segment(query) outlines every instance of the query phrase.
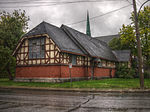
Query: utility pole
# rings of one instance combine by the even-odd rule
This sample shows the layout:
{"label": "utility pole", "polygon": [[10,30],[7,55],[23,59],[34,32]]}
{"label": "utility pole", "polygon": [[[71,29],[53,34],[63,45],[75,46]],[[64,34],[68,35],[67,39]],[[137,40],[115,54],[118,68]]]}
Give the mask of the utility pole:
{"label": "utility pole", "polygon": [[137,44],[138,58],[138,69],[140,81],[140,89],[144,89],[144,77],[142,71],[143,64],[142,61],[142,52],[140,40],[140,35],[139,30],[138,19],[136,6],[136,2],[137,1],[133,0],[133,4],[134,14],[135,21],[133,22],[135,22],[135,26],[136,34]]}

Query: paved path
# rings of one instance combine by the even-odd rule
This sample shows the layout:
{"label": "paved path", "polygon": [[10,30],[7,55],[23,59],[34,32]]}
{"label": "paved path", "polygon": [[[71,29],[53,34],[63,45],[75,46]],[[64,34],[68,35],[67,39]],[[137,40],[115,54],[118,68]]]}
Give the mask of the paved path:
{"label": "paved path", "polygon": [[58,91],[36,90],[30,90],[24,89],[26,90],[20,89],[0,89],[0,112],[150,112],[150,94],[148,93],[100,93],[80,92],[66,92]]}

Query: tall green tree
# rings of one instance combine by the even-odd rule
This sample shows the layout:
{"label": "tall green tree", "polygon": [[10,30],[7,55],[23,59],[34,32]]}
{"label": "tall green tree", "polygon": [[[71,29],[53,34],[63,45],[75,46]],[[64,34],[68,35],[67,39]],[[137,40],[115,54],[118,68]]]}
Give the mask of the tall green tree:
{"label": "tall green tree", "polygon": [[18,41],[21,37],[26,31],[28,29],[28,25],[29,17],[26,16],[26,12],[24,11],[19,10],[15,10],[11,13],[4,11],[0,12],[0,61],[1,65],[0,70],[0,74],[7,74],[9,75],[9,79],[12,80],[13,78],[13,74],[15,70],[15,59],[12,55],[12,53],[16,46]]}
{"label": "tall green tree", "polygon": [[122,47],[124,46],[121,45],[121,41],[120,38],[113,38],[109,43],[109,48],[110,46],[112,50],[119,50],[124,49]]}
{"label": "tall green tree", "polygon": [[146,6],[148,7],[144,7],[144,10],[140,11],[139,16],[138,20],[139,19],[140,34],[140,35],[142,39],[141,38],[142,50],[143,56],[145,56],[146,62],[146,64],[150,65],[150,6]]}
{"label": "tall green tree", "polygon": [[130,49],[132,53],[132,54],[136,55],[137,54],[136,50],[137,46],[135,33],[134,28],[132,25],[127,25],[126,27],[123,23],[122,28],[119,33],[120,35],[120,39],[121,45],[122,47],[120,48],[125,49]]}
{"label": "tall green tree", "polygon": [[[145,60],[145,64],[150,65],[150,6],[146,6],[146,8],[145,6],[143,11],[142,9],[139,13],[138,18],[139,22],[139,26],[141,41],[142,53]],[[117,48],[124,49],[130,49],[132,54],[135,56],[137,55],[137,44],[135,33],[134,19],[134,15],[135,14],[131,13],[131,18],[130,16],[131,21],[132,21],[130,25],[125,25],[123,24],[121,29],[120,30],[119,35],[120,33],[120,38],[116,41],[118,41],[118,43],[112,42],[111,41],[109,47],[113,46],[117,46]],[[118,44],[116,45],[113,44]]]}

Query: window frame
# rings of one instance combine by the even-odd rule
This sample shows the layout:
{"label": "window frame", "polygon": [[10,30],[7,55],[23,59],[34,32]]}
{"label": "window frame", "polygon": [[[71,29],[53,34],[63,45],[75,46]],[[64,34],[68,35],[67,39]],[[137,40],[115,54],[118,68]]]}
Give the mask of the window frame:
{"label": "window frame", "polygon": [[[75,55],[71,55],[71,61],[72,65],[77,65],[77,56]],[[74,61],[73,62],[73,60],[74,60]]]}
{"label": "window frame", "polygon": [[[46,52],[45,45],[45,39],[46,41],[45,37],[34,37],[36,38],[32,38],[28,39],[29,44],[28,48],[29,54],[28,55],[28,59],[32,60],[33,58],[33,60],[36,59],[44,59],[45,57],[45,50]],[[34,50],[38,49],[38,51],[37,52],[33,52],[33,49],[36,49]],[[36,45],[33,47],[33,46],[34,40]],[[37,56],[32,56],[35,55]],[[39,57],[38,55],[39,53]]]}

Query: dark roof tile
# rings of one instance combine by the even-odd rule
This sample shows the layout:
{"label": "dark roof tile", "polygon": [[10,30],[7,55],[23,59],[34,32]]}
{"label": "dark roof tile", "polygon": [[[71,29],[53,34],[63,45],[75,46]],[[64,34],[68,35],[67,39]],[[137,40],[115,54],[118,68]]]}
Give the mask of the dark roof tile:
{"label": "dark roof tile", "polygon": [[115,38],[119,38],[119,35],[117,34],[115,35],[109,35],[105,36],[93,37],[95,38],[102,41],[106,42],[108,44],[111,40]]}
{"label": "dark roof tile", "polygon": [[67,30],[73,37],[76,41],[78,41],[79,44],[84,47],[85,51],[90,55],[94,57],[98,57],[109,60],[116,61],[116,59],[110,48],[109,48],[105,42],[100,41],[96,39],[94,39],[85,34],[71,28],[67,26],[63,25],[62,28]]}
{"label": "dark roof tile", "polygon": [[84,55],[88,55],[93,57],[97,57],[108,60],[115,61],[128,61],[130,57],[130,51],[112,51],[105,42],[89,36],[76,30],[64,25],[61,26],[61,28],[55,26],[45,22],[43,22],[41,23],[31,30],[26,34],[22,37],[25,37],[37,35],[44,34],[48,34],[50,38],[54,41],[61,51],[64,51],[79,54]]}
{"label": "dark roof tile", "polygon": [[116,50],[112,51],[116,57],[119,62],[128,62],[130,60],[131,52],[130,50]]}
{"label": "dark roof tile", "polygon": [[75,44],[66,34],[62,29],[53,25],[43,21],[42,23],[41,23],[26,34],[23,36],[29,36],[34,35],[43,34],[45,33],[49,35],[49,36],[56,44],[60,49],[60,50],[69,51],[67,52],[72,52],[84,55],[84,53],[80,50],[78,46],[76,45]]}

